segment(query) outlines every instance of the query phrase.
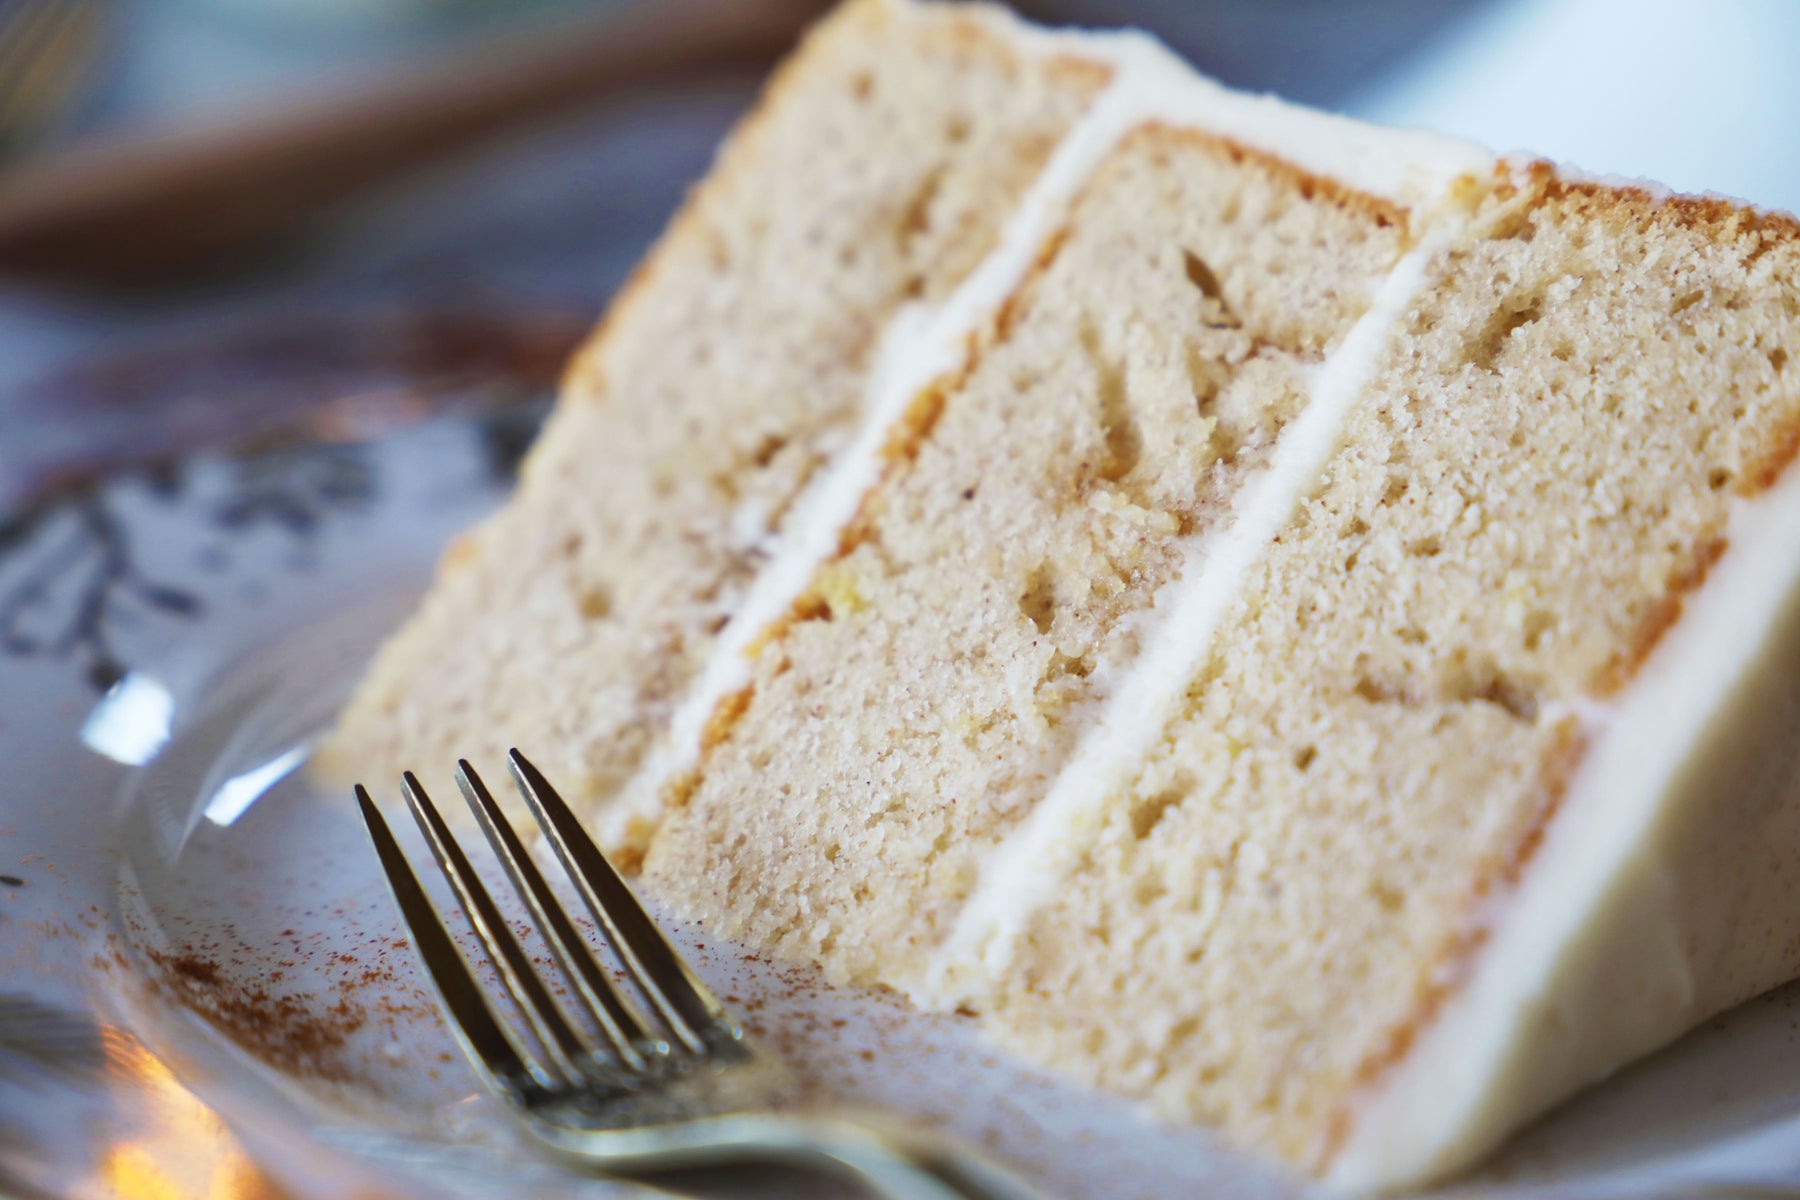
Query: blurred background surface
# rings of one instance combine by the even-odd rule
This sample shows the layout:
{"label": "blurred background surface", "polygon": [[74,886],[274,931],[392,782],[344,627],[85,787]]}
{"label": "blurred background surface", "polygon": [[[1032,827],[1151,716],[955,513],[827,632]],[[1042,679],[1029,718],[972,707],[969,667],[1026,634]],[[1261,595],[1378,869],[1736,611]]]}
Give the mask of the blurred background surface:
{"label": "blurred background surface", "polygon": [[[540,392],[745,107],[769,63],[824,0],[0,0],[0,510],[47,484],[133,458],[239,437],[326,406],[355,432],[422,411],[443,397]],[[1654,177],[1684,191],[1715,190],[1781,209],[1800,205],[1800,3],[1775,0],[1027,0],[1030,15],[1052,22],[1147,27],[1221,80],[1390,124],[1438,129],[1504,149],[1526,148],[1601,173]],[[305,164],[325,144],[332,167],[265,176],[271,154]]]}

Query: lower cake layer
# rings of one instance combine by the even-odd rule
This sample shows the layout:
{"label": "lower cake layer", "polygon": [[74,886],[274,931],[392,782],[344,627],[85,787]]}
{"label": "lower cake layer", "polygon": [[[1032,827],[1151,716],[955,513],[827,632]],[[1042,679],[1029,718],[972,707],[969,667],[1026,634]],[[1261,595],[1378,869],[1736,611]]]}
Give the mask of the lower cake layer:
{"label": "lower cake layer", "polygon": [[1154,598],[1229,516],[1238,490],[1261,474],[1285,424],[1305,405],[1310,367],[1345,335],[1403,249],[1406,213],[1211,136],[1150,126],[1127,138],[1094,172],[1034,274],[1008,304],[964,374],[925,395],[888,474],[792,618],[761,648],[749,688],[726,711],[681,804],[668,815],[647,861],[648,886],[723,932],[823,963],[835,977],[900,982],[926,965],[993,848],[1042,797],[1115,681],[1134,666]]}
{"label": "lower cake layer", "polygon": [[1626,691],[1592,720],[1588,747],[1526,870],[1511,885],[1499,917],[1480,930],[1482,944],[1436,1012],[1353,1106],[1348,1132],[1330,1167],[1329,1180],[1353,1191],[1385,1190],[1432,1181],[1476,1160],[1529,1117],[1737,1003],[1800,974],[1800,908],[1792,883],[1800,858],[1800,694],[1792,685],[1800,670],[1800,469],[1789,468],[1771,489],[1736,507],[1728,528],[1730,544]]}
{"label": "lower cake layer", "polygon": [[[1732,506],[1764,489],[1791,455],[1800,429],[1800,383],[1786,365],[1800,349],[1800,242],[1791,226],[1721,207],[1557,180],[1540,171],[1488,201],[1472,235],[1436,258],[1383,363],[1346,421],[1341,448],[1255,569],[1145,761],[1073,821],[1044,868],[1056,878],[970,998],[1002,1041],[1096,1082],[1226,1130],[1233,1139],[1322,1170],[1355,1126],[1358,1110],[1471,972],[1615,702],[1723,550]],[[1775,971],[1743,973],[1710,1004],[1732,1004],[1800,969],[1799,954]]]}

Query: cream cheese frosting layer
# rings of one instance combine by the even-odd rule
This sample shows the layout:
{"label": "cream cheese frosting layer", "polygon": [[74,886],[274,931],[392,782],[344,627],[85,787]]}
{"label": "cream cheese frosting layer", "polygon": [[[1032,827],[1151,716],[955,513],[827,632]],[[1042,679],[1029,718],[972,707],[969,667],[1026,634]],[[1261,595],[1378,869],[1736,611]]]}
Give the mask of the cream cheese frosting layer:
{"label": "cream cheese frosting layer", "polygon": [[[1103,62],[1115,70],[1116,90],[1129,95],[1139,123],[1157,122],[1195,127],[1266,150],[1311,173],[1334,180],[1364,193],[1429,208],[1455,177],[1490,170],[1495,157],[1481,146],[1437,134],[1373,126],[1354,119],[1296,106],[1274,96],[1236,92],[1200,75],[1150,35],[1135,31],[1059,30],[1027,25],[1004,13],[990,10],[982,14],[1023,46]],[[1079,129],[1070,132],[1071,141],[1083,135]]]}
{"label": "cream cheese frosting layer", "polygon": [[1583,706],[1590,747],[1517,890],[1495,901],[1489,938],[1469,977],[1411,1051],[1369,1094],[1331,1171],[1331,1182],[1354,1191],[1413,1185],[1448,1174],[1482,1154],[1532,1112],[1730,1005],[1790,978],[1800,966],[1791,939],[1766,933],[1800,926],[1800,895],[1793,886],[1800,838],[1800,696],[1792,682],[1800,673],[1800,469],[1789,467],[1773,489],[1734,507],[1728,549],[1630,686],[1610,705]]}

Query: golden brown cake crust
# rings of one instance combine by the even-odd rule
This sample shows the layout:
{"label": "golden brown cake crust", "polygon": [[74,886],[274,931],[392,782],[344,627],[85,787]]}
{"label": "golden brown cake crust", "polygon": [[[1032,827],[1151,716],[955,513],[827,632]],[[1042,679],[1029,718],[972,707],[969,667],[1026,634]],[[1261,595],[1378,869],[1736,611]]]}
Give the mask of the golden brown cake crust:
{"label": "golden brown cake crust", "polygon": [[1474,881],[1460,907],[1465,916],[1463,926],[1451,934],[1424,973],[1415,1006],[1360,1063],[1342,1103],[1330,1114],[1315,1156],[1306,1166],[1315,1173],[1323,1171],[1338,1153],[1354,1123],[1358,1104],[1397,1064],[1404,1060],[1450,999],[1468,982],[1474,962],[1492,935],[1492,906],[1523,879],[1561,808],[1572,780],[1591,745],[1572,721],[1558,730],[1559,737],[1546,751],[1538,772],[1541,794],[1535,818],[1524,829],[1515,847],[1495,871]]}
{"label": "golden brown cake crust", "polygon": [[1239,139],[1205,130],[1158,121],[1148,121],[1132,136],[1172,138],[1210,147],[1212,151],[1236,165],[1254,164],[1258,169],[1283,176],[1304,201],[1317,201],[1364,214],[1379,227],[1395,226],[1405,229],[1411,220],[1408,210],[1398,200],[1360,190],[1336,178],[1315,173],[1271,151],[1248,145]]}

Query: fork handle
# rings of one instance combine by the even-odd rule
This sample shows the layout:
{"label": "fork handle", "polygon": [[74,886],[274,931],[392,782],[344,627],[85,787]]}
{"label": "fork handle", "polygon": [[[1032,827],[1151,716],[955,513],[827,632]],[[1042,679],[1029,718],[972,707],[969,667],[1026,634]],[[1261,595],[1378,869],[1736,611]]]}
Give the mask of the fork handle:
{"label": "fork handle", "polygon": [[855,1117],[814,1115],[805,1117],[739,1118],[744,1139],[735,1143],[754,1157],[825,1166],[850,1175],[888,1200],[1045,1200],[1042,1193],[990,1159],[943,1137],[873,1115]]}
{"label": "fork handle", "polygon": [[833,1122],[821,1135],[817,1149],[888,1200],[1045,1200],[1042,1193],[996,1163],[945,1138],[877,1122]]}
{"label": "fork handle", "polygon": [[553,1148],[577,1160],[626,1174],[655,1173],[673,1169],[752,1163],[820,1168],[851,1177],[888,1200],[1045,1200],[1043,1194],[1001,1166],[943,1137],[902,1126],[881,1117],[741,1113],[648,1130],[587,1131],[530,1123],[527,1130]]}

